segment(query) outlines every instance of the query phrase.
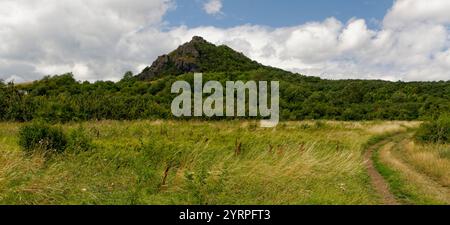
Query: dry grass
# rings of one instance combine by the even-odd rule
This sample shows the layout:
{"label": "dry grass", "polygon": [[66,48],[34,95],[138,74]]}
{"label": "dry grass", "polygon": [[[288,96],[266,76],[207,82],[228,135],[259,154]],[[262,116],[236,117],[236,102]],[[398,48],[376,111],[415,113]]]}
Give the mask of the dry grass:
{"label": "dry grass", "polygon": [[449,175],[449,159],[440,158],[436,150],[437,145],[416,145],[411,139],[411,134],[408,136],[395,139],[387,144],[381,149],[379,154],[380,162],[386,165],[394,171],[385,173],[390,181],[391,186],[398,197],[406,204],[450,204],[450,188],[448,187]]}
{"label": "dry grass", "polygon": [[403,147],[402,155],[407,162],[425,174],[441,184],[441,185],[450,189],[450,158],[446,157],[447,156],[441,152],[450,151],[450,145],[434,144],[417,144],[412,141],[406,141],[402,143]]}
{"label": "dry grass", "polygon": [[391,133],[401,131],[405,131],[409,128],[415,128],[419,126],[420,124],[420,122],[414,122],[396,121],[392,121],[392,122],[375,125],[371,127],[370,132],[373,134],[378,135],[386,133]]}
{"label": "dry grass", "polygon": [[[17,145],[17,128],[22,124],[0,123],[0,203],[7,204],[376,204],[380,201],[372,189],[364,167],[363,146],[374,133],[403,128],[404,123],[394,122],[366,122],[304,121],[280,123],[278,127],[269,129],[259,128],[256,121],[223,121],[219,122],[185,121],[101,121],[83,123],[84,128],[94,140],[95,148],[90,151],[76,154],[66,153],[46,161],[40,156],[24,157]],[[74,129],[80,125],[74,123],[62,126],[66,130]]]}

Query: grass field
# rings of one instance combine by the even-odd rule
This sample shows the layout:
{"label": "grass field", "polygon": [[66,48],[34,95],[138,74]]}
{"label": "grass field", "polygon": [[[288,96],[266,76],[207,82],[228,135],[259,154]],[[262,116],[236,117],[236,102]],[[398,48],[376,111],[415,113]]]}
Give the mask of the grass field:
{"label": "grass field", "polygon": [[[255,121],[192,122],[176,121],[102,121],[60,125],[66,131],[78,129],[80,125],[93,140],[94,148],[85,152],[76,152],[68,150],[62,154],[47,158],[41,155],[25,156],[18,145],[18,131],[21,123],[0,123],[0,204],[380,204],[380,198],[373,189],[365,167],[363,155],[367,142],[375,136],[398,131],[406,131],[406,127],[414,127],[418,123],[406,122],[344,122],[322,121],[286,122],[273,129],[259,128]],[[433,151],[434,147],[416,146],[404,143],[415,151],[400,152],[414,167],[433,178],[444,187],[448,189],[448,150]],[[436,169],[433,165],[437,163],[443,168]]]}
{"label": "grass field", "polygon": [[449,155],[450,149],[450,145],[440,144],[423,144],[417,143],[412,140],[412,133],[405,133],[393,138],[379,150],[375,160],[381,173],[386,177],[394,193],[403,204],[450,204],[450,160]]}

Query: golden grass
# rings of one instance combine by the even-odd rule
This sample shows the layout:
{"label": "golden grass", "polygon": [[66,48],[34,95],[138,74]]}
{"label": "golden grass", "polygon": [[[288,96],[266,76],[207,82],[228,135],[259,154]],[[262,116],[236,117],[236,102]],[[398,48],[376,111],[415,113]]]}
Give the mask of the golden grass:
{"label": "golden grass", "polygon": [[440,152],[445,151],[450,151],[450,145],[432,144],[417,144],[412,141],[406,141],[401,144],[404,146],[402,153],[402,155],[408,163],[412,165],[416,168],[429,176],[442,185],[450,189],[450,159],[441,156]]}
{"label": "golden grass", "polygon": [[397,146],[393,143],[389,143],[383,147],[380,151],[380,158],[382,162],[386,164],[390,167],[401,173],[401,178],[404,179],[403,186],[402,188],[404,193],[403,194],[407,193],[406,196],[411,195],[413,199],[402,199],[407,204],[427,204],[431,203],[436,204],[450,204],[450,190],[446,188],[441,186],[427,176],[422,174],[418,172],[408,164],[404,162],[397,156],[393,152]]}
{"label": "golden grass", "polygon": [[[103,121],[81,123],[93,140],[95,148],[90,151],[76,154],[69,152],[47,160],[40,156],[24,157],[17,144],[18,123],[0,123],[0,204],[376,204],[380,201],[371,188],[364,165],[363,146],[373,135],[382,132],[405,129],[406,122],[375,122],[297,121],[280,123],[275,129],[260,128],[257,121],[225,121],[215,122],[193,121]],[[64,130],[76,129],[78,123],[62,125]]]}

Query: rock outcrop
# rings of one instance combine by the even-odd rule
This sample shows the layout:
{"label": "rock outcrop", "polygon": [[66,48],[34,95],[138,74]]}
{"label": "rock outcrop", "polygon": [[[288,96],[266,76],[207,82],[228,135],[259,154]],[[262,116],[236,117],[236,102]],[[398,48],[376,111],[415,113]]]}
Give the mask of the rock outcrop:
{"label": "rock outcrop", "polygon": [[178,75],[193,72],[215,72],[238,71],[244,71],[253,70],[261,67],[261,65],[245,56],[241,53],[237,52],[225,45],[217,46],[204,40],[202,37],[194,36],[191,41],[180,46],[172,52],[166,55],[159,56],[150,67],[146,68],[136,77],[141,80],[150,80],[161,77],[165,75]]}

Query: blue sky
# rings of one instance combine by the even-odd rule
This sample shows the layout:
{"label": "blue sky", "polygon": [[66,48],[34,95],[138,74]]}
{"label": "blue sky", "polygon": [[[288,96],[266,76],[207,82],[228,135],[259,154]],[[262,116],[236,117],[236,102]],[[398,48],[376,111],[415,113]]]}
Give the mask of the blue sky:
{"label": "blue sky", "polygon": [[273,27],[280,27],[293,26],[311,21],[321,21],[330,17],[334,17],[341,21],[347,21],[352,18],[361,18],[366,20],[369,27],[374,28],[378,27],[377,21],[381,21],[389,9],[393,4],[393,0],[294,0],[283,0],[279,1],[269,0],[223,0],[222,13],[215,15],[209,15],[203,10],[202,6],[208,0],[176,0],[176,7],[165,15],[165,19],[169,26],[174,26],[185,25],[189,27],[210,26],[225,28],[246,24],[261,25]]}

